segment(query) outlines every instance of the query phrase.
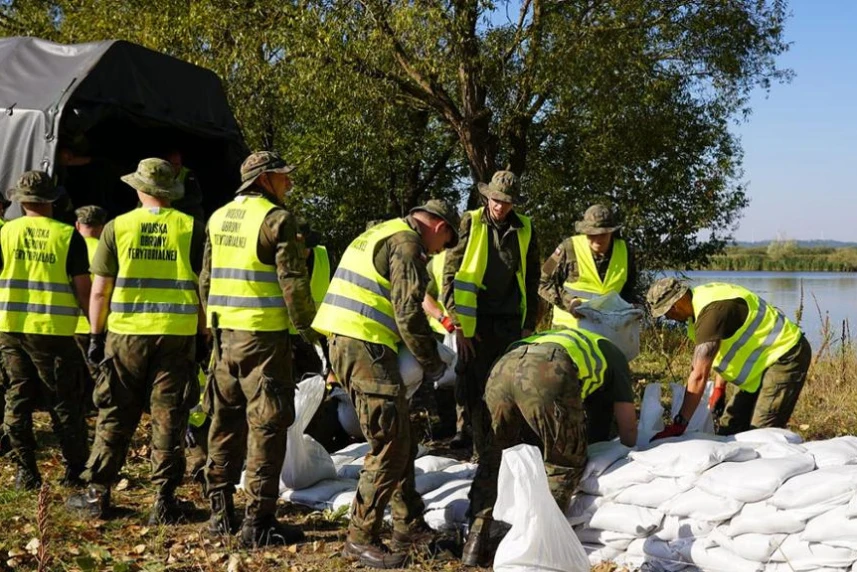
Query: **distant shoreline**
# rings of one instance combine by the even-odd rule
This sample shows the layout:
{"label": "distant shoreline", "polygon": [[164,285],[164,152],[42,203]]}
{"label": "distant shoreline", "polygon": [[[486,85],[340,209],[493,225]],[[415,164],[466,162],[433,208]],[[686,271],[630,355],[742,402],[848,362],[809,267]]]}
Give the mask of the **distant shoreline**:
{"label": "distant shoreline", "polygon": [[726,247],[724,254],[712,256],[708,264],[699,270],[726,271],[771,271],[794,272],[857,272],[857,244],[850,246],[802,246],[796,241],[769,242],[766,246],[738,246]]}

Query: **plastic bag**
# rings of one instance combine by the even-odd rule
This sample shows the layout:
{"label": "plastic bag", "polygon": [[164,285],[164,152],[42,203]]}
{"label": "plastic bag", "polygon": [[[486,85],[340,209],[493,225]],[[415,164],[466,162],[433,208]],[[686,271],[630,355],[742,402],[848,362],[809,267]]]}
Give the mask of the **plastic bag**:
{"label": "plastic bag", "polygon": [[[713,418],[707,405],[714,386],[713,381],[707,381],[702,397],[688,423],[685,433],[707,433],[711,434],[715,431]],[[674,418],[680,411],[683,403],[685,391],[685,386],[677,383],[671,383],[672,398],[670,419]]]}
{"label": "plastic bag", "polygon": [[336,471],[331,455],[317,442],[304,432],[323,399],[325,391],[325,379],[317,374],[300,382],[295,393],[295,421],[289,428],[287,434],[287,450],[280,477],[281,489],[302,489],[313,485],[324,479],[336,479]]}
{"label": "plastic bag", "polygon": [[494,518],[511,524],[512,528],[500,543],[496,552],[493,569],[497,572],[531,572],[542,571],[587,572],[591,569],[589,560],[580,542],[550,493],[541,455],[537,448],[529,445],[519,445],[504,450],[498,480],[498,499],[494,509]]}
{"label": "plastic bag", "polygon": [[607,338],[622,351],[628,360],[633,360],[640,352],[640,334],[642,323],[643,311],[626,302],[615,291],[611,293],[588,300],[577,307],[576,311],[583,316],[578,321],[580,328],[599,334]]}

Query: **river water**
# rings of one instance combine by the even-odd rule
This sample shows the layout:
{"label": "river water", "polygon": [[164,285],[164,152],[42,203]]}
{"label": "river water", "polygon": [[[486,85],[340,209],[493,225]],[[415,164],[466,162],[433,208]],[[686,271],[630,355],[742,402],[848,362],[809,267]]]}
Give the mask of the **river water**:
{"label": "river water", "polygon": [[728,282],[746,287],[777,307],[793,320],[801,303],[801,288],[803,292],[803,311],[800,325],[815,349],[819,347],[824,321],[828,319],[837,345],[841,334],[843,321],[847,321],[849,326],[857,326],[857,273],[807,272],[739,272],[717,271],[694,271],[685,274],[694,286],[710,282]]}

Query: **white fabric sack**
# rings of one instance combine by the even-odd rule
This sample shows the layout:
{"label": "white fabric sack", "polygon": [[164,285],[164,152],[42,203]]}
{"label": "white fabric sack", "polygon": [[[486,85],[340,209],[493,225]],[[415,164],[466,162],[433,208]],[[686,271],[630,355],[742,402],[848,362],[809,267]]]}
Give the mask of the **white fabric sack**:
{"label": "white fabric sack", "polygon": [[699,475],[711,467],[726,461],[743,461],[757,458],[757,452],[750,446],[738,443],[725,443],[714,440],[694,438],[656,442],[657,445],[644,451],[633,451],[628,454],[629,458],[645,466],[653,475],[661,477],[686,477],[690,475]]}
{"label": "white fabric sack", "polygon": [[337,470],[342,466],[349,463],[354,460],[365,456],[370,450],[369,444],[365,443],[353,443],[332,454],[331,457]]}
{"label": "white fabric sack", "polygon": [[714,545],[710,540],[695,539],[681,545],[679,549],[684,559],[692,563],[705,572],[760,572],[763,568],[763,564],[745,559],[722,547]]}
{"label": "white fabric sack", "polygon": [[794,534],[787,537],[783,542],[780,547],[775,550],[771,557],[771,562],[780,562],[792,567],[796,571],[814,571],[823,567],[843,567],[850,566],[857,558],[857,551],[851,549],[831,546],[807,541],[800,538],[801,535]]}
{"label": "white fabric sack", "polygon": [[708,493],[698,488],[692,488],[661,505],[660,510],[668,515],[686,517],[696,520],[718,522],[728,519],[739,512],[742,508],[744,503],[735,499],[722,497]]}
{"label": "white fabric sack", "polygon": [[663,408],[660,402],[661,396],[661,385],[656,383],[646,385],[641,403],[638,425],[637,447],[647,447],[653,436],[665,428],[663,417]]}
{"label": "white fabric sack", "polygon": [[[398,353],[397,357],[400,374],[406,388],[406,396],[408,400],[416,393],[423,380],[423,369],[422,367],[405,344],[400,343],[398,349]],[[457,358],[456,354],[449,348],[438,342],[437,345],[441,359],[448,366],[440,380],[446,385],[453,383],[455,378],[454,369],[454,363]],[[453,370],[451,374],[449,370]]]}
{"label": "white fabric sack", "polygon": [[645,561],[656,563],[658,569],[671,570],[681,570],[688,566],[679,549],[685,542],[683,539],[676,542],[669,542],[653,537],[648,537],[634,542],[642,543],[638,546],[635,546],[633,550],[641,550],[645,557]]}
{"label": "white fabric sack", "polygon": [[286,490],[280,497],[291,502],[305,505],[320,510],[332,506],[333,498],[337,495],[345,491],[353,491],[357,485],[353,480],[347,479],[325,479],[317,483],[310,487],[298,490]]}
{"label": "white fabric sack", "polygon": [[848,518],[848,505],[843,505],[814,518],[806,524],[806,528],[801,535],[801,540],[812,542],[821,542],[830,543],[830,541],[841,540],[854,541],[857,537],[857,518]]}
{"label": "white fabric sack", "polygon": [[566,520],[573,526],[588,522],[599,506],[607,502],[605,498],[601,496],[591,495],[583,493],[579,493],[573,497],[568,508],[565,512]]}
{"label": "white fabric sack", "polygon": [[454,332],[445,334],[443,343],[438,345],[438,351],[442,360],[447,366],[446,372],[439,380],[435,381],[435,389],[446,387],[451,387],[455,384],[456,374],[455,370],[457,359],[457,344]]}
{"label": "white fabric sack", "polygon": [[857,437],[853,436],[844,436],[826,440],[808,442],[804,444],[805,449],[815,458],[817,467],[822,468],[830,466],[857,465]]}
{"label": "white fabric sack", "polygon": [[776,459],[809,454],[803,445],[790,443],[769,442],[767,443],[754,444],[760,459]]}
{"label": "white fabric sack", "polygon": [[330,397],[337,401],[337,417],[340,424],[347,434],[354,439],[365,440],[356,411],[347,392],[342,388],[338,386],[331,391]]}
{"label": "white fabric sack", "polygon": [[580,482],[578,486],[578,490],[585,493],[610,497],[620,492],[630,485],[650,482],[655,477],[643,464],[634,462],[628,458],[618,460],[598,477],[592,476]]}
{"label": "white fabric sack", "polygon": [[587,527],[574,531],[581,543],[594,545],[600,544],[621,550],[625,550],[637,537],[630,534]]}
{"label": "white fabric sack", "polygon": [[808,568],[801,568],[802,564],[799,562],[797,568],[785,562],[771,562],[766,564],[763,570],[765,572],[797,572],[800,570],[810,570],[813,572],[849,572],[847,571],[855,572],[853,568],[841,567],[820,567],[812,566]]}
{"label": "white fabric sack", "polygon": [[696,487],[713,494],[734,499],[747,503],[759,502],[772,496],[785,481],[794,476],[813,471],[815,467],[813,456],[807,454],[788,457],[759,459],[742,462],[725,462],[706,471],[696,482]]}
{"label": "white fabric sack", "polygon": [[651,537],[667,541],[673,541],[678,539],[696,537],[703,537],[710,533],[717,525],[717,522],[706,521],[672,515],[666,515],[663,520],[660,528],[653,532]]}
{"label": "white fabric sack", "polygon": [[582,480],[592,477],[598,477],[614,463],[618,460],[626,457],[628,453],[631,449],[621,444],[617,438],[616,440],[597,442],[589,445],[587,449],[587,463],[582,476]]}
{"label": "white fabric sack", "polygon": [[579,327],[601,335],[607,338],[620,349],[629,361],[633,359],[640,353],[640,333],[642,325],[643,311],[626,302],[615,291],[605,295],[590,299],[577,307],[577,312],[583,316],[579,321]]}
{"label": "white fabric sack", "polygon": [[709,534],[708,538],[716,544],[745,559],[760,562],[767,562],[773,553],[783,542],[787,536],[786,534],[775,534],[771,535],[754,533],[739,535],[733,537],[728,535],[728,530],[726,526],[720,526]]}
{"label": "white fabric sack", "polygon": [[280,477],[280,489],[304,489],[322,480],[336,478],[337,472],[330,454],[310,436],[303,433],[324,398],[325,388],[325,379],[317,374],[300,382],[297,386],[294,398],[295,420],[287,432],[287,449]]}
{"label": "white fabric sack", "polygon": [[503,451],[497,486],[498,493],[493,517],[513,525],[497,548],[493,566],[494,572],[532,572],[541,571],[588,572],[590,568],[589,560],[583,548],[550,492],[541,455],[537,448],[529,445],[519,445]]}
{"label": "white fabric sack", "polygon": [[[705,386],[702,397],[688,423],[685,433],[696,433],[698,432],[711,434],[714,433],[714,422],[710,411],[707,406],[713,387],[713,381],[708,381]],[[672,395],[671,412],[670,418],[673,419],[680,412],[683,402],[685,390],[685,386],[677,383],[670,383]]]}
{"label": "white fabric sack", "polygon": [[784,510],[810,507],[844,495],[854,494],[857,490],[857,465],[828,466],[791,478],[780,487],[768,501],[771,505]]}
{"label": "white fabric sack", "polygon": [[612,500],[619,503],[630,504],[651,508],[657,508],[670,499],[690,489],[697,478],[694,474],[683,478],[659,477],[647,483],[632,485],[620,492]]}
{"label": "white fabric sack", "polygon": [[606,502],[595,510],[587,526],[593,528],[614,531],[640,537],[646,536],[659,527],[665,514],[657,510],[628,504],[621,504],[613,502]]}
{"label": "white fabric sack", "polygon": [[854,496],[850,501],[846,510],[846,514],[849,518],[853,518],[857,517],[857,496]]}
{"label": "white fabric sack", "polygon": [[788,511],[782,511],[764,502],[745,504],[740,513],[734,516],[729,523],[727,534],[732,537],[748,533],[771,534],[783,533],[788,534],[800,532],[805,528],[806,524],[804,520],[797,518]]}
{"label": "white fabric sack", "polygon": [[752,443],[769,443],[773,442],[799,444],[803,442],[803,439],[795,433],[786,429],[778,428],[761,428],[738,433],[727,438],[730,441]]}

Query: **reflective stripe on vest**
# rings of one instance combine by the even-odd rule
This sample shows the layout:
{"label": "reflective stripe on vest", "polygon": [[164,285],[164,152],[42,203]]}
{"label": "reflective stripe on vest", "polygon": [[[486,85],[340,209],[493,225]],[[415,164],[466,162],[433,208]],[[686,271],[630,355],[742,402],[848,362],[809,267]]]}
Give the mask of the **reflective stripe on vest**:
{"label": "reflective stripe on vest", "polygon": [[[479,290],[487,288],[482,283],[487,266],[489,231],[488,226],[482,219],[484,206],[469,212],[471,219],[471,229],[461,266],[455,275],[453,284],[454,292],[455,312],[465,337],[474,337],[476,329],[477,303]],[[532,234],[532,225],[529,217],[517,214],[524,225],[517,230],[520,258],[520,265],[516,272],[516,276],[520,292],[521,326],[526,318],[526,288],[525,279],[527,270],[526,265],[527,254]]]}
{"label": "reflective stripe on vest", "polygon": [[218,327],[224,329],[250,331],[282,331],[291,328],[282,288],[279,283],[275,265],[262,263],[258,258],[257,249],[259,233],[268,214],[279,207],[265,197],[254,195],[241,195],[215,212],[209,222],[209,237],[211,245],[211,281],[207,309],[207,319],[210,327],[213,313],[218,314]]}
{"label": "reflective stripe on vest", "polygon": [[0,331],[7,332],[69,336],[73,335],[81,312],[67,273],[68,250],[75,228],[47,217],[35,216],[24,216],[0,226],[0,245],[4,263],[0,276]]}
{"label": "reflective stripe on vest", "polygon": [[713,367],[724,379],[738,385],[741,390],[752,393],[758,390],[764,371],[792,348],[800,339],[802,333],[799,327],[788,319],[776,308],[752,292],[740,286],[722,283],[710,283],[692,289],[692,302],[694,317],[688,324],[688,333],[691,339],[695,341],[695,321],[705,307],[714,302],[739,298],[744,300],[748,307],[748,315],[744,324],[728,339],[721,341],[718,351],[714,358]]}
{"label": "reflective stripe on vest", "polygon": [[325,335],[336,334],[385,345],[396,351],[401,340],[396,322],[394,309],[390,300],[390,282],[378,273],[374,264],[374,257],[378,243],[398,232],[408,232],[416,234],[404,219],[394,219],[379,224],[366,231],[353,241],[346,250],[330,284],[329,288],[312,324],[313,328]]}
{"label": "reflective stripe on vest", "polygon": [[128,335],[193,335],[197,330],[199,300],[195,286],[197,279],[191,267],[190,254],[193,229],[193,217],[170,208],[139,208],[114,219],[114,229],[119,268],[114,284],[106,329],[114,333]]}
{"label": "reflective stripe on vest", "polygon": [[[94,258],[97,247],[99,242],[98,238],[92,237],[84,237],[87,249],[88,258],[90,266]],[[84,316],[82,312],[79,318],[75,333],[78,334],[89,334],[90,330],[88,316]],[[90,275],[91,280],[94,278]]]}
{"label": "reflective stripe on vest", "polygon": [[[445,264],[446,254],[447,250],[443,250],[438,254],[434,255],[429,262],[428,269],[433,281],[436,285],[438,292],[436,301],[445,316],[447,314],[446,309],[442,302],[443,280],[443,269]],[[433,331],[444,336],[448,334],[447,330],[442,326],[439,320],[427,315],[429,324]]]}
{"label": "reflective stripe on vest", "polygon": [[598,344],[607,338],[582,329],[563,329],[546,332],[526,338],[523,342],[530,344],[554,343],[563,347],[578,368],[581,385],[581,397],[585,399],[604,384],[607,367],[606,359]]}
{"label": "reflective stripe on vest", "polygon": [[[326,247],[322,246],[317,246],[312,248],[313,256],[313,267],[310,279],[310,288],[312,297],[316,308],[320,306],[329,287],[331,278],[330,273],[330,263],[328,253]],[[290,325],[289,333],[295,336],[298,332],[294,325]]]}
{"label": "reflective stripe on vest", "polygon": [[[628,269],[628,256],[627,245],[623,239],[613,239],[611,257],[604,279],[600,278],[591,249],[586,235],[577,235],[571,238],[578,267],[578,278],[574,281],[566,281],[563,286],[564,291],[570,295],[585,301],[594,296],[599,296],[613,292],[620,293],[627,281]],[[577,320],[569,313],[556,305],[553,309],[553,323],[555,327],[559,326],[575,328],[578,324]]]}

